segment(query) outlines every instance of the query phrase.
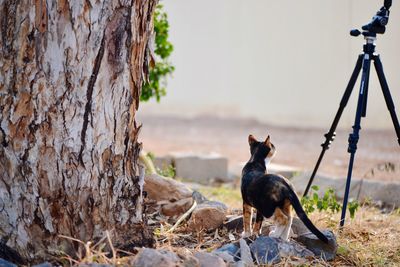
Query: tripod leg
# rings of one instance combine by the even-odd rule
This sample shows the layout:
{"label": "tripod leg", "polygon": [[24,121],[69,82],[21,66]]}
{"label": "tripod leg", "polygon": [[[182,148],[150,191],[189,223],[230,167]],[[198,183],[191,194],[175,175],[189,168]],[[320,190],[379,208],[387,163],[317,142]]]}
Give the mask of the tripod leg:
{"label": "tripod leg", "polygon": [[345,217],[346,213],[351,180],[354,161],[355,155],[357,148],[357,144],[359,139],[359,135],[361,120],[364,111],[364,107],[366,104],[366,94],[368,90],[368,83],[370,71],[371,55],[365,53],[363,63],[363,69],[361,82],[359,96],[358,100],[356,113],[355,122],[353,126],[353,132],[349,136],[348,142],[349,140],[348,152],[350,153],[350,157],[347,177],[344,197],[341,218],[340,222],[340,226],[343,227],[345,221]]}
{"label": "tripod leg", "polygon": [[362,67],[363,55],[361,54],[358,58],[357,62],[345,91],[340,103],[339,108],[336,114],[333,122],[330,128],[329,132],[324,135],[326,138],[325,143],[321,144],[322,150],[320,154],[311,176],[306,188],[303,196],[306,196],[313,182],[315,176],[317,172],[326,150],[327,150],[334,139],[335,135],[336,135],[335,131],[336,129],[344,109],[346,106],[350,97],[355,84],[357,80],[359,74]]}
{"label": "tripod leg", "polygon": [[374,64],[384,96],[387,107],[390,113],[391,117],[395,130],[398,140],[399,146],[400,144],[400,127],[398,119],[396,113],[394,104],[391,95],[385,76],[383,69],[383,68],[379,55],[374,57]]}

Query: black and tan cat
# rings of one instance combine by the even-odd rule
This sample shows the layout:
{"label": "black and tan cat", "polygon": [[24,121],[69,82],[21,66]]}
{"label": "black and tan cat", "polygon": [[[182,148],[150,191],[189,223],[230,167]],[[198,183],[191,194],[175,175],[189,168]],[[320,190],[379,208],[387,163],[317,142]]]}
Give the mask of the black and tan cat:
{"label": "black and tan cat", "polygon": [[301,205],[299,199],[293,189],[292,184],[281,175],[266,174],[266,160],[270,160],[274,155],[276,150],[274,146],[270,141],[269,135],[264,142],[259,142],[250,134],[248,140],[250,146],[251,158],[244,167],[242,171],[241,190],[243,201],[243,217],[244,231],[243,236],[249,236],[252,234],[251,227],[251,214],[252,208],[256,208],[256,219],[252,233],[258,234],[264,217],[269,218],[273,216],[277,227],[270,233],[270,236],[281,238],[288,241],[292,220],[292,207],[308,229],[321,240],[327,243],[328,239],[313,224],[307,216]]}

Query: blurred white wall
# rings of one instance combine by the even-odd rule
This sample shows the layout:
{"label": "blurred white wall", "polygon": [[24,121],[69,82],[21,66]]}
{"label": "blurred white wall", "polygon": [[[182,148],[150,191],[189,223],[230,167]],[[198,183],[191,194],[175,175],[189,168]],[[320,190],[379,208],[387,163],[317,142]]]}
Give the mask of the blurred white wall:
{"label": "blurred white wall", "polygon": [[[349,36],[349,30],[366,24],[383,4],[383,0],[304,0],[300,1],[276,0],[162,0],[170,20],[170,36],[175,48],[171,61],[177,67],[173,77],[169,79],[167,96],[161,99],[161,103],[142,103],[140,112],[150,114],[171,114],[183,116],[210,114],[221,116],[255,118],[267,123],[308,127],[329,127],[333,118],[364,41],[361,37],[356,38]],[[377,45],[399,117],[400,112],[400,4],[395,0],[391,9],[390,21],[385,34],[378,36]],[[367,116],[362,122],[362,126],[373,128],[393,128],[374,69],[372,67]],[[359,88],[357,84],[340,123],[340,127],[347,127],[353,124],[355,114],[356,98]]]}

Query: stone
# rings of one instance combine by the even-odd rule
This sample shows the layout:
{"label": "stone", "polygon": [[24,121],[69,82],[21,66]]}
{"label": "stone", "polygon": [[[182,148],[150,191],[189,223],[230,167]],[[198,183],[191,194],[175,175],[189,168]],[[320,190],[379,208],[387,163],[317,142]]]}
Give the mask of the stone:
{"label": "stone", "polygon": [[184,213],[188,210],[190,209],[193,204],[193,198],[191,197],[183,199],[170,203],[166,204],[161,207],[161,213],[166,216],[178,216]]}
{"label": "stone", "polygon": [[323,230],[322,233],[327,237],[329,242],[327,244],[318,239],[314,234],[310,233],[306,233],[295,238],[298,242],[302,244],[308,249],[313,252],[316,256],[323,258],[325,260],[329,261],[334,259],[336,255],[338,245],[337,244],[336,238],[332,231],[328,230]]}
{"label": "stone", "polygon": [[163,170],[167,168],[172,165],[173,167],[173,157],[169,155],[165,155],[167,156],[157,156],[153,159],[153,163],[157,169]]}
{"label": "stone", "polygon": [[193,230],[197,231],[206,230],[214,230],[222,225],[226,217],[227,208],[225,204],[215,201],[207,201],[203,203],[198,205],[197,206],[192,213],[192,214],[188,222],[188,226]]}
{"label": "stone", "polygon": [[147,193],[147,197],[152,200],[159,201],[168,201],[173,202],[191,197],[193,192],[184,184],[171,178],[162,176],[157,174],[151,174],[145,176],[145,180],[144,189]]}
{"label": "stone", "polygon": [[[334,189],[336,197],[340,199],[343,199],[346,182],[346,179],[343,178],[329,177],[317,174],[315,177],[313,185],[317,185],[319,188],[318,193],[320,197],[323,197],[323,194],[330,188]],[[292,178],[291,181],[298,194],[302,195],[312,173],[308,172],[304,172]],[[349,199],[357,199],[361,188],[362,180],[356,178],[352,178],[351,184],[349,192]]]}
{"label": "stone", "polygon": [[242,261],[238,261],[236,262],[232,262],[228,263],[228,267],[248,267],[248,265],[247,265]]}
{"label": "stone", "polygon": [[200,267],[200,263],[198,259],[193,256],[190,256],[186,257],[182,259],[182,263],[181,266],[184,267]]}
{"label": "stone", "polygon": [[193,190],[192,197],[197,203],[197,204],[201,204],[209,200],[203,195],[199,192],[195,190]]}
{"label": "stone", "polygon": [[224,260],[225,263],[235,262],[235,260],[233,256],[229,253],[225,251],[223,252],[213,252],[211,253],[219,257]]}
{"label": "stone", "polygon": [[0,267],[16,267],[18,266],[6,260],[0,258]]}
{"label": "stone", "polygon": [[182,154],[172,154],[173,162],[176,172],[176,176],[204,184],[209,184],[211,180],[227,180],[228,176],[228,162],[227,158],[217,155],[204,155]]}
{"label": "stone", "polygon": [[267,167],[268,173],[274,174],[278,174],[283,176],[288,179],[289,179],[295,175],[296,174],[301,172],[301,170],[295,167],[290,166],[286,165],[279,164],[273,163],[269,163],[269,164]]}
{"label": "stone", "polygon": [[48,262],[46,262],[32,266],[33,267],[52,267],[53,265],[52,264]]}
{"label": "stone", "polygon": [[216,267],[225,267],[227,266],[223,259],[211,253],[201,252],[195,252],[194,255],[199,261],[200,265],[200,267],[211,267],[209,266]]}
{"label": "stone", "polygon": [[[228,254],[232,257],[234,261],[239,261],[240,259],[241,254],[240,253],[240,249],[239,245],[236,244],[238,243],[229,243],[213,251],[212,253],[219,255],[223,253],[227,253]],[[223,256],[222,258],[224,258]]]}
{"label": "stone", "polygon": [[131,265],[137,267],[150,267],[154,266],[163,267],[175,267],[179,263],[180,259],[175,253],[169,251],[161,250],[160,251],[153,249],[148,248],[144,248],[139,252],[130,264]]}
{"label": "stone", "polygon": [[[96,263],[84,263],[77,265],[80,267],[111,267],[115,266],[110,264]],[[51,264],[50,266],[52,266]]]}
{"label": "stone", "polygon": [[243,217],[242,215],[238,215],[236,216],[232,216],[227,219],[223,224],[223,228],[224,227],[229,231],[242,232],[243,230]]}
{"label": "stone", "polygon": [[181,264],[178,266],[187,267],[200,267],[200,264],[198,259],[193,256],[192,252],[191,252],[185,248],[176,248],[176,253],[181,259]]}
{"label": "stone", "polygon": [[272,265],[270,264],[275,264],[281,261],[281,259],[279,251],[278,243],[275,238],[263,236],[257,238],[254,242],[250,244],[250,249],[254,257],[256,262],[258,265],[267,264]]}
{"label": "stone", "polygon": [[278,243],[278,247],[279,251],[281,257],[291,257],[304,258],[315,257],[314,253],[302,245],[298,243],[293,241],[289,242],[290,241],[284,241],[280,239],[279,239],[275,241],[279,242]]}
{"label": "stone", "polygon": [[359,198],[360,201],[364,201],[368,199],[375,201],[380,201],[384,204],[395,205],[396,207],[400,207],[400,183],[388,182],[377,181],[371,180],[363,180],[362,183]]}
{"label": "stone", "polygon": [[246,241],[243,238],[239,240],[240,248],[240,257],[242,262],[246,265],[253,265],[253,260],[251,250]]}
{"label": "stone", "polygon": [[310,231],[298,217],[293,217],[293,219],[291,229],[296,236],[298,236],[306,233],[310,233]]}

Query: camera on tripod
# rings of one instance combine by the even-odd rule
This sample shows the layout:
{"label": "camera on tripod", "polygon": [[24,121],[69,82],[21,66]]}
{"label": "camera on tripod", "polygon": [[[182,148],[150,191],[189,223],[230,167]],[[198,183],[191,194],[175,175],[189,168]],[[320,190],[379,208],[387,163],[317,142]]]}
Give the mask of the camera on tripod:
{"label": "camera on tripod", "polygon": [[361,129],[361,118],[366,116],[367,101],[371,62],[373,62],[375,67],[387,107],[389,111],[395,130],[397,136],[397,140],[400,146],[400,124],[395,109],[394,103],[385,76],[379,54],[375,54],[375,42],[377,38],[377,34],[384,34],[389,18],[389,10],[392,4],[392,0],[384,0],[384,5],[373,18],[371,22],[366,25],[362,26],[362,32],[356,28],[349,33],[353,36],[358,36],[362,33],[365,39],[365,43],[363,47],[363,53],[358,56],[358,60],[342,98],[340,105],[328,133],[325,136],[325,141],[322,145],[322,150],[310,178],[303,196],[307,195],[325,153],[333,141],[336,134],[335,132],[342,114],[347,104],[360,73],[362,72],[355,121],[353,127],[353,131],[349,136],[348,143],[348,151],[350,155],[345,191],[343,199],[342,213],[340,223],[340,227],[344,226],[346,212],[349,194],[355,154],[357,149],[357,144],[360,136],[359,133]]}
{"label": "camera on tripod", "polygon": [[[388,25],[390,11],[389,10],[392,4],[392,0],[385,0],[384,2],[384,6],[380,9],[372,19],[372,21],[362,27],[363,33],[362,31],[363,36],[368,36],[385,33],[386,27],[387,23]],[[350,35],[354,36],[358,36],[362,33],[357,29],[354,29],[350,31]]]}

